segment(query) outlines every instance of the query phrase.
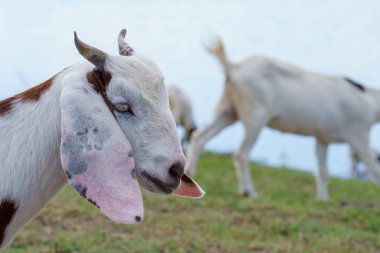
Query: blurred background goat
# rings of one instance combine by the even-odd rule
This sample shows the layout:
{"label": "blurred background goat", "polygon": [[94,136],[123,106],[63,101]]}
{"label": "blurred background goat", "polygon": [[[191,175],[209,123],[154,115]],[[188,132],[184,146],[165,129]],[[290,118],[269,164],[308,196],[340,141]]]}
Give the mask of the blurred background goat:
{"label": "blurred background goat", "polygon": [[209,52],[217,58],[223,68],[225,79],[224,91],[217,107],[215,117],[212,122],[202,129],[194,133],[187,155],[186,171],[194,175],[199,155],[205,143],[226,127],[238,121],[243,123],[245,134],[243,141],[234,155],[234,162],[240,187],[240,192],[255,199],[258,195],[252,182],[248,164],[249,154],[263,127],[267,126],[280,131],[309,136],[314,136],[316,140],[316,155],[318,163],[318,171],[316,176],[317,194],[317,199],[324,201],[329,200],[328,185],[327,150],[330,143],[348,143],[353,153],[366,165],[376,183],[380,185],[380,167],[369,145],[369,132],[373,124],[380,121],[380,91],[366,87],[351,80],[340,76],[326,76],[307,71],[291,64],[265,56],[254,55],[237,63],[231,62],[227,57],[221,40],[220,39],[207,48]]}
{"label": "blurred background goat", "polygon": [[193,115],[191,101],[189,95],[185,93],[182,89],[177,86],[170,85],[168,86],[169,100],[170,108],[173,114],[177,126],[183,127],[184,131],[183,137],[181,139],[181,144],[185,149],[189,142],[192,134],[197,128],[194,120]]}

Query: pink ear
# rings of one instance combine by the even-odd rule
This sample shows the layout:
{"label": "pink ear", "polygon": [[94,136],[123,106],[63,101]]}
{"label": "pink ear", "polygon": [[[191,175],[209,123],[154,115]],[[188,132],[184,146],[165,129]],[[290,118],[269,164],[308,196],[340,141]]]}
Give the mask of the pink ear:
{"label": "pink ear", "polygon": [[192,178],[185,174],[182,175],[180,185],[173,194],[176,195],[193,198],[201,198],[203,197],[205,193],[203,190]]}
{"label": "pink ear", "polygon": [[61,159],[63,167],[68,177],[68,182],[80,195],[96,206],[107,216],[114,221],[131,224],[141,221],[143,217],[143,203],[139,185],[135,177],[134,162],[130,145],[115,119],[101,97],[94,92],[85,92],[79,89],[64,92],[61,99]]}

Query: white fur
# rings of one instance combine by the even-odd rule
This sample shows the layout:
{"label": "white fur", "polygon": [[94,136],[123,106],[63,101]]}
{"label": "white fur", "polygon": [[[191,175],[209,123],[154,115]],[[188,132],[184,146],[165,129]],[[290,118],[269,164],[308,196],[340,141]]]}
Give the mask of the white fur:
{"label": "white fur", "polygon": [[[16,234],[29,220],[35,216],[48,201],[56,195],[66,182],[66,178],[60,160],[60,98],[64,86],[72,86],[82,90],[91,89],[85,74],[95,67],[86,61],[68,68],[56,76],[51,87],[37,101],[17,103],[8,115],[0,117],[0,199],[8,198],[15,201],[18,207],[15,215],[6,229],[4,241],[0,246],[0,250],[10,244]],[[143,171],[158,178],[165,183],[173,184],[168,172],[171,165],[176,162],[184,163],[184,156],[179,141],[173,117],[170,112],[168,98],[162,75],[156,66],[148,60],[140,56],[120,56],[108,58],[106,68],[113,75],[107,91],[107,95],[113,103],[130,102],[136,107],[136,118],[130,121],[117,112],[116,117],[120,126],[131,144],[139,181],[144,186],[153,191],[161,191],[138,175]]]}
{"label": "white fur", "polygon": [[372,125],[380,120],[380,91],[368,88],[366,92],[361,91],[339,76],[326,76],[306,71],[296,66],[263,56],[253,56],[235,64],[231,63],[226,57],[222,43],[220,41],[208,49],[221,61],[226,77],[226,82],[224,91],[217,108],[214,120],[203,129],[194,133],[187,155],[188,160],[185,170],[191,174],[195,173],[196,165],[202,148],[207,141],[218,133],[224,128],[239,120],[243,123],[245,130],[245,136],[243,142],[234,155],[234,161],[240,185],[240,191],[252,197],[257,196],[249,171],[248,162],[249,153],[263,127],[267,126],[281,131],[310,136],[314,136],[317,140],[316,151],[319,167],[316,178],[317,188],[317,199],[322,200],[328,200],[328,174],[326,158],[327,148],[329,144],[334,142],[347,143],[373,175],[377,183],[380,183],[380,167],[376,162],[369,146],[369,132]]}

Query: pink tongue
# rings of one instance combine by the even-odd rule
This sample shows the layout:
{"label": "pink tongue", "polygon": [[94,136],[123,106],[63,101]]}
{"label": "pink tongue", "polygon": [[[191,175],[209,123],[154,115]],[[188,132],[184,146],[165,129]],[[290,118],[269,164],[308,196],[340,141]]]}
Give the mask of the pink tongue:
{"label": "pink tongue", "polygon": [[184,174],[183,175],[181,178],[181,182],[179,187],[175,190],[173,194],[176,195],[193,198],[201,198],[203,197],[205,193],[201,187],[191,178],[188,175]]}

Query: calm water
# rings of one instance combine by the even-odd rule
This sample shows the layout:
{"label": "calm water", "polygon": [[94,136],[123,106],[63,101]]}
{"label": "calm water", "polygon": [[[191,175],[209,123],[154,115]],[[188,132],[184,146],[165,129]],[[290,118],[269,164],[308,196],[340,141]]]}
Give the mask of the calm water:
{"label": "calm water", "polygon": [[[42,81],[55,74],[65,67],[82,60],[74,48],[72,31],[76,30],[83,40],[110,53],[117,53],[116,37],[121,28],[126,27],[128,31],[127,38],[136,51],[154,59],[162,69],[168,81],[182,87],[192,96],[196,120],[201,127],[211,120],[214,108],[223,87],[223,77],[219,65],[203,50],[202,41],[206,43],[212,34],[218,34],[223,38],[230,58],[237,61],[252,54],[265,54],[300,65],[308,69],[323,73],[348,75],[371,86],[380,88],[380,18],[378,14],[380,0],[348,0],[322,1],[318,0],[298,1],[293,0],[241,1],[216,0],[212,1],[178,1],[170,0],[139,1],[48,1],[41,6],[39,1],[0,1],[0,97],[4,98]],[[290,166],[309,171],[314,171],[316,167],[313,139],[287,134],[282,134],[265,128],[251,154],[252,159],[263,161],[269,164]],[[243,134],[241,125],[236,124],[223,132],[207,145],[207,149],[230,153],[238,147]],[[331,174],[346,177],[349,171],[348,148],[344,145],[335,145],[330,149],[329,162]],[[380,128],[375,128],[372,134],[373,146],[380,148]]]}

